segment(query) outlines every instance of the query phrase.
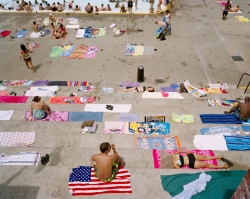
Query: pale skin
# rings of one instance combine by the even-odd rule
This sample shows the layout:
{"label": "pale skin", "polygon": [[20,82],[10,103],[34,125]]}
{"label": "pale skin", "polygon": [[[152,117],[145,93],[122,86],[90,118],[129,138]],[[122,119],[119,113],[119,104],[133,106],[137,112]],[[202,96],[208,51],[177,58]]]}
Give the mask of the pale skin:
{"label": "pale skin", "polygon": [[[195,159],[194,168],[197,169],[202,168],[219,169],[227,169],[228,167],[228,165],[226,164],[222,166],[218,166],[210,164],[201,161],[203,160],[207,160],[220,159],[225,157],[223,156],[204,156],[197,154],[193,154],[194,155],[196,160]],[[176,163],[179,159],[179,156],[175,156],[181,153],[183,153],[192,154],[192,153],[193,152],[183,150],[179,150],[173,154],[173,165],[175,169],[179,169],[182,167]],[[184,161],[184,165],[187,166],[189,165],[189,160],[187,156],[183,156]]]}
{"label": "pale skin", "polygon": [[[132,88],[120,90],[115,91],[117,92],[137,92],[136,88],[135,90],[136,87],[135,87]],[[146,91],[144,92],[149,92],[155,90],[152,88],[146,87]],[[143,92],[143,87],[137,87],[138,88],[138,92]]]}
{"label": "pale skin", "polygon": [[[30,69],[28,65],[30,64],[31,68],[32,68],[33,72],[35,72],[34,67],[32,63],[32,58],[29,58],[31,59],[27,61],[25,60],[24,60],[28,69]],[[21,49],[20,54],[20,60],[22,58],[24,54],[25,54],[33,53],[34,52],[29,50],[29,49],[26,49],[26,52],[23,52]]]}
{"label": "pale skin", "polygon": [[[98,172],[97,174],[99,179],[108,179],[112,174],[112,166],[115,161],[121,166],[124,167],[125,163],[118,154],[115,148],[115,144],[111,144],[108,149],[104,153],[96,154],[92,155],[91,160],[91,162],[92,164],[97,166]],[[112,155],[108,155],[108,154],[111,150],[112,149],[114,154]]]}
{"label": "pale skin", "polygon": [[50,112],[51,110],[49,106],[47,105],[42,101],[41,100],[41,96],[40,98],[39,96],[40,100],[41,101],[37,102],[32,101],[31,104],[31,111],[29,119],[32,120],[33,109],[38,110],[42,110],[42,109],[46,112],[49,117],[51,116]]}

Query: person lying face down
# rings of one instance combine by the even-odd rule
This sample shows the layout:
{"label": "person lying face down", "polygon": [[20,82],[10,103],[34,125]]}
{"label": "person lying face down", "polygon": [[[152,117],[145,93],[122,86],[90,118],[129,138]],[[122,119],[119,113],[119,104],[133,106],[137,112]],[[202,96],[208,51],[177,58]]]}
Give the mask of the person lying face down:
{"label": "person lying face down", "polygon": [[240,121],[244,122],[248,121],[248,120],[250,117],[250,106],[249,101],[250,103],[250,99],[247,95],[247,97],[245,97],[244,101],[246,102],[244,103],[240,103],[242,102],[238,101],[238,104],[230,109],[229,111],[224,111],[225,115],[226,114],[234,113],[234,116]]}
{"label": "person lying face down", "polygon": [[[118,171],[119,166],[125,167],[125,163],[122,159],[118,154],[115,148],[115,145],[113,144],[110,145],[108,142],[105,142],[100,145],[100,149],[101,153],[92,155],[91,160],[92,165],[93,163],[94,168],[94,172],[96,177],[104,182],[110,182],[115,179],[116,175]],[[112,149],[114,154],[112,155],[108,155],[108,154],[111,150]]]}
{"label": "person lying face down", "polygon": [[241,6],[237,5],[236,7],[230,8],[229,12],[238,12],[239,11],[239,7]]}
{"label": "person lying face down", "polygon": [[[228,166],[230,165],[226,164],[222,166],[218,166],[211,164],[205,163],[207,162],[202,162],[202,160],[206,160],[219,159],[224,158],[224,156],[205,156],[197,154],[193,154],[192,152],[188,151],[179,150],[173,154],[173,165],[175,169],[179,169],[183,167],[184,166],[188,166],[189,168],[198,169],[202,168],[219,169],[226,169],[230,167]],[[187,153],[187,156],[183,156],[179,154],[182,153]]]}
{"label": "person lying face down", "polygon": [[142,86],[144,87],[127,87],[127,89],[118,90],[115,92],[154,92],[155,91],[153,87],[148,87]]}

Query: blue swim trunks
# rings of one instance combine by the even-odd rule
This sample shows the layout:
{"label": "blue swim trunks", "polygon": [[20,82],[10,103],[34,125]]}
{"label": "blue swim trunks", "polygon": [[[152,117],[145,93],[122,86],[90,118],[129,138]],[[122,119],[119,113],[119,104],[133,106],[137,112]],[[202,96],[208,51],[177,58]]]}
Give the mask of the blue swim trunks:
{"label": "blue swim trunks", "polygon": [[233,115],[240,121],[242,122],[246,122],[249,120],[246,120],[240,117],[240,109],[238,108],[236,108]]}

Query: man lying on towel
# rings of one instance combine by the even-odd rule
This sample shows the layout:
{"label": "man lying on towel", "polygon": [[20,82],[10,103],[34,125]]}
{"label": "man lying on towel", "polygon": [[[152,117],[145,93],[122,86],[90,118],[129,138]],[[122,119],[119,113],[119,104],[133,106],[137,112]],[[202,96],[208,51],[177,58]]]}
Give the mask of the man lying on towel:
{"label": "man lying on towel", "polygon": [[250,117],[250,106],[249,101],[250,103],[250,99],[247,95],[247,97],[245,97],[244,101],[246,102],[244,103],[240,103],[242,102],[238,101],[238,104],[230,109],[229,111],[224,111],[225,114],[229,114],[233,112],[235,117],[240,121],[243,122],[249,121],[248,120]]}
{"label": "man lying on towel", "polygon": [[[116,175],[118,171],[119,166],[120,166],[124,167],[125,163],[124,162],[118,154],[115,148],[115,145],[113,144],[111,145],[107,142],[105,142],[100,145],[100,149],[101,153],[92,155],[91,160],[92,163],[94,167],[95,176],[104,182],[109,182],[115,179]],[[114,155],[108,155],[112,148],[113,150]]]}

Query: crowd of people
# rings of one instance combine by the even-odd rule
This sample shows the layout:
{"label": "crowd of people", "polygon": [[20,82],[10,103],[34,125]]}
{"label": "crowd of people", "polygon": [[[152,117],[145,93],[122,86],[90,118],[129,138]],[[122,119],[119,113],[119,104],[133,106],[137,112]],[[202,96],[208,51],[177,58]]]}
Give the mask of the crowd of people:
{"label": "crowd of people", "polygon": [[[51,4],[44,0],[41,0],[41,4],[36,0],[34,0],[34,3],[31,3],[31,1],[26,2],[25,0],[16,0],[9,8],[8,6],[8,10],[13,10],[19,11],[32,12],[34,6],[38,6],[38,10],[48,10],[61,12],[65,10],[82,11],[80,7],[80,5],[75,5],[75,8],[73,8],[74,1],[72,0],[68,2],[64,0],[63,1],[62,3],[58,2],[54,2]],[[132,14],[133,8],[134,6],[136,11],[138,8],[138,0],[117,0],[115,6],[113,6],[117,9],[121,8],[120,9],[120,13],[126,13],[127,11]],[[89,3],[88,3],[85,8],[85,12],[91,13],[95,11],[97,13],[100,11],[113,11],[108,3],[106,7],[105,7],[103,3],[98,9],[98,6],[94,6]],[[167,9],[167,7],[171,7],[172,3],[172,0],[158,0],[158,2],[156,6],[157,8],[157,12],[161,12],[161,5],[165,5]],[[149,10],[152,14],[154,11],[155,0],[148,0],[149,4]],[[0,8],[3,10],[7,10],[4,6],[5,5],[0,4]],[[124,3],[128,3],[126,7]],[[120,1],[122,2],[120,6]]]}

